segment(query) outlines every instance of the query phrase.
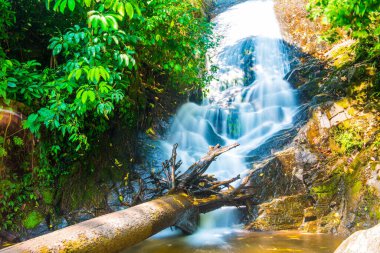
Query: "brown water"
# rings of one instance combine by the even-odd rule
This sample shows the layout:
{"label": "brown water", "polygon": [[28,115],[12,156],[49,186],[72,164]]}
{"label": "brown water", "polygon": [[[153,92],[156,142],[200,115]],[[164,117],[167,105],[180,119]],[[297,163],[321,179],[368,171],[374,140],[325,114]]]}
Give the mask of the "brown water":
{"label": "brown water", "polygon": [[130,249],[122,253],[228,253],[242,253],[291,252],[314,253],[328,253],[333,252],[339,245],[342,242],[343,238],[326,234],[317,234],[303,233],[296,231],[262,232],[241,232],[243,231],[228,235],[218,244],[211,246],[203,245],[207,237],[190,238],[193,240],[204,241],[196,246],[197,242],[189,242],[189,237],[179,235],[165,238],[151,238],[142,242]]}

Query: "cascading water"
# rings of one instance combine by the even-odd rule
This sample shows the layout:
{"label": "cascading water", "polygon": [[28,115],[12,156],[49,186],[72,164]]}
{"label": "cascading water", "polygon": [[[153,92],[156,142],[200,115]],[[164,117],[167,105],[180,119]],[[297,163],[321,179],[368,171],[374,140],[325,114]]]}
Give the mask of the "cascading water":
{"label": "cascading water", "polygon": [[[249,0],[229,8],[214,19],[216,34],[221,36],[220,45],[210,55],[214,64],[219,68],[216,74],[217,79],[210,84],[208,95],[200,106],[190,102],[183,105],[178,112],[170,130],[169,138],[161,143],[168,156],[174,143],[179,143],[178,156],[183,162],[182,168],[187,168],[208,151],[208,146],[217,144],[226,145],[236,142],[240,143],[239,147],[224,154],[213,163],[208,171],[221,180],[234,177],[238,174],[244,174],[251,166],[245,161],[250,152],[256,148],[275,133],[292,125],[292,119],[297,107],[295,92],[283,78],[288,71],[287,56],[282,44],[280,30],[275,15],[272,1]],[[234,215],[235,209],[226,208],[210,213],[203,217],[198,235],[203,236],[201,241],[205,242],[205,238],[220,244],[220,241],[212,239],[219,238],[218,233],[211,230],[222,227],[230,227],[231,223],[222,223]],[[206,237],[205,233],[212,237]]]}

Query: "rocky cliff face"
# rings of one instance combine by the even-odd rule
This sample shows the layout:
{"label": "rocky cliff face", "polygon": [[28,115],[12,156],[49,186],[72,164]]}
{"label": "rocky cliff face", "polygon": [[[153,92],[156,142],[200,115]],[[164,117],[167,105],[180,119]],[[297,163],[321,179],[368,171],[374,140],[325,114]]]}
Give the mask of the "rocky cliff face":
{"label": "rocky cliff face", "polygon": [[[354,64],[351,59],[353,41],[341,41],[333,45],[314,45],[315,40],[305,40],[287,27],[283,27],[287,33],[288,44],[294,44],[293,49],[301,50],[304,54],[296,54],[298,63],[286,78],[298,89],[303,108],[295,127],[282,132],[280,136],[271,139],[255,152],[252,159],[256,172],[251,183],[255,196],[251,213],[253,217],[247,228],[257,230],[299,229],[309,232],[323,232],[348,235],[358,230],[369,228],[377,224],[380,219],[380,116],[378,103],[368,95],[375,79],[375,68],[364,63]],[[306,12],[302,12],[303,0],[291,1],[302,15],[297,17],[298,21],[304,26],[302,32],[311,38],[324,28],[306,20]],[[288,19],[284,4],[290,1],[277,0],[277,8],[280,22]],[[297,19],[291,25],[297,26]],[[269,149],[270,153],[260,152]],[[319,48],[318,53],[314,48]]]}

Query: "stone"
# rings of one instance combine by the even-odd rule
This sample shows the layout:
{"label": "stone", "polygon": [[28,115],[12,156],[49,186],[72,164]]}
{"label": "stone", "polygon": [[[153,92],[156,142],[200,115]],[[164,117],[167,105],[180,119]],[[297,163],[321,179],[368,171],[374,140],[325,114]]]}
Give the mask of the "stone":
{"label": "stone", "polygon": [[295,195],[278,198],[266,203],[264,203],[256,207],[257,217],[254,221],[247,226],[247,229],[258,231],[285,230],[286,229],[296,229],[300,227],[303,221],[304,217],[304,209],[311,205],[311,204],[307,196],[302,194],[297,194],[299,195]]}
{"label": "stone", "polygon": [[107,203],[109,208],[113,211],[118,211],[122,210],[126,208],[124,205],[123,207],[121,201],[120,203],[119,195],[116,190],[111,190],[107,196]]}
{"label": "stone", "polygon": [[305,149],[297,149],[295,153],[295,158],[298,164],[305,165],[311,165],[315,164],[318,160],[317,156],[314,154],[309,151],[311,150]]}
{"label": "stone", "polygon": [[329,113],[330,119],[341,113],[345,111],[343,107],[335,103],[331,106],[331,107],[329,111]]}
{"label": "stone", "polygon": [[331,118],[330,123],[331,126],[335,126],[335,125],[339,124],[339,123],[352,118],[353,117],[346,112],[347,111],[343,111]]}
{"label": "stone", "polygon": [[379,174],[380,172],[378,167],[380,167],[380,165],[377,165],[375,169],[376,170],[371,171],[371,172],[370,176],[366,183],[369,186],[373,187],[376,191],[375,190],[376,195],[380,197],[380,187]]}
{"label": "stone", "polygon": [[[250,184],[254,186],[251,191],[252,195],[253,195],[252,200],[256,205],[285,195],[294,195],[305,192],[305,188],[302,179],[302,175],[300,175],[295,162],[294,149],[291,148],[281,152],[275,153],[274,157],[255,165],[255,172],[251,178]],[[268,187],[269,184],[272,187]]]}
{"label": "stone", "polygon": [[68,225],[68,224],[67,220],[63,217],[62,217],[56,222],[56,226],[55,226],[57,229],[61,229],[67,227]]}
{"label": "stone", "polygon": [[338,248],[334,253],[378,253],[380,250],[380,224],[366,230],[361,230],[356,232],[346,239]]}
{"label": "stone", "polygon": [[322,111],[317,111],[316,115],[320,126],[321,128],[325,128],[329,129],[331,126],[330,122],[326,114],[321,112]]}
{"label": "stone", "polygon": [[27,235],[26,237],[22,237],[22,240],[26,240],[32,238],[46,234],[50,232],[49,228],[45,220],[32,229],[28,229],[27,231]]}

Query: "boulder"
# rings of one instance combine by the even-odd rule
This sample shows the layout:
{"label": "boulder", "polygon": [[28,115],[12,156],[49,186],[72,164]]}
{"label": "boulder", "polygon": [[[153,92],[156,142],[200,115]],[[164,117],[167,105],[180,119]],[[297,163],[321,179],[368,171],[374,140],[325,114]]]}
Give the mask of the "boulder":
{"label": "boulder", "polygon": [[346,239],[338,248],[334,253],[376,253],[380,252],[380,224],[366,230],[361,230],[356,232]]}

